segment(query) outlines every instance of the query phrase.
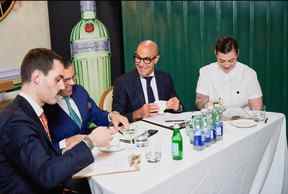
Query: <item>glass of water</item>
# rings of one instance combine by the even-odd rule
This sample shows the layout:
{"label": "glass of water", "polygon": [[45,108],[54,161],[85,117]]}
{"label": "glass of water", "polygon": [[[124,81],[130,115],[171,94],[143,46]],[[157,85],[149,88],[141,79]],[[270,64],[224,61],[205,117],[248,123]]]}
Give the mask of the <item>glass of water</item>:
{"label": "glass of water", "polygon": [[136,133],[136,129],[132,128],[127,128],[129,129],[126,129],[122,131],[124,136],[128,139],[129,143],[132,144],[134,143],[135,133]]}
{"label": "glass of water", "polygon": [[135,137],[135,143],[136,147],[140,148],[145,147],[149,146],[148,145],[148,130],[144,129],[137,129]]}
{"label": "glass of water", "polygon": [[162,144],[161,137],[157,137],[159,138],[156,137],[160,135],[158,134],[150,138],[152,139],[149,139],[149,146],[147,147],[145,156],[148,163],[156,163],[160,161],[162,153]]}
{"label": "glass of water", "polygon": [[260,110],[252,109],[252,114],[256,122],[257,121],[264,121],[266,118],[266,107],[264,104]]}

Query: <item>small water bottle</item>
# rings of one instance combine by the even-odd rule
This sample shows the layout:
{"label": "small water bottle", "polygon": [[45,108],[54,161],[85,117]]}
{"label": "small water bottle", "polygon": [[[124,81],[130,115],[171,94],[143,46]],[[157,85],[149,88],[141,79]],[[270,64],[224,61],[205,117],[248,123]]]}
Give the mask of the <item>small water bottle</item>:
{"label": "small water bottle", "polygon": [[214,107],[213,110],[212,114],[213,116],[213,120],[214,128],[216,135],[216,139],[217,141],[222,139],[223,137],[223,123],[220,118],[220,113],[217,107]]}
{"label": "small water bottle", "polygon": [[209,110],[205,109],[202,109],[201,112],[202,113],[201,126],[203,134],[205,146],[209,147],[208,146],[210,145],[211,141],[210,129],[208,125],[208,121],[207,116],[208,112],[207,111]]}
{"label": "small water bottle", "polygon": [[206,114],[208,126],[210,134],[210,144],[212,144],[216,142],[216,131],[214,127],[213,119],[212,114],[212,109],[208,109],[207,112],[207,116]]}
{"label": "small water bottle", "polygon": [[172,147],[171,152],[172,150],[172,156],[173,160],[182,160],[183,158],[183,141],[182,136],[181,134],[179,125],[175,124],[173,127],[172,143]]}
{"label": "small water bottle", "polygon": [[205,144],[202,131],[201,126],[201,116],[195,116],[193,119],[193,145],[195,150],[203,150],[205,145],[204,146],[204,142]]}

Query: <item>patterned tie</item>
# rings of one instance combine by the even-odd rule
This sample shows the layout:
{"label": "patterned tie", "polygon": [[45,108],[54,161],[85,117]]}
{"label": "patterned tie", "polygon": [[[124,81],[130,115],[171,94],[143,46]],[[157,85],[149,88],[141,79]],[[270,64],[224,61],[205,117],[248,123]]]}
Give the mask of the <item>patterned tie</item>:
{"label": "patterned tie", "polygon": [[65,96],[64,99],[67,105],[69,111],[69,115],[72,120],[77,124],[80,129],[81,129],[81,120],[74,110],[73,109],[72,107],[69,99],[71,98],[67,96]]}
{"label": "patterned tie", "polygon": [[39,116],[40,122],[41,120],[42,126],[43,126],[48,137],[51,142],[51,137],[48,126],[48,122],[46,117],[44,113],[44,112]]}
{"label": "patterned tie", "polygon": [[144,77],[145,81],[146,79],[146,84],[148,99],[148,103],[153,103],[155,100],[153,92],[151,85],[151,81],[153,77],[154,76],[149,76],[151,77]]}

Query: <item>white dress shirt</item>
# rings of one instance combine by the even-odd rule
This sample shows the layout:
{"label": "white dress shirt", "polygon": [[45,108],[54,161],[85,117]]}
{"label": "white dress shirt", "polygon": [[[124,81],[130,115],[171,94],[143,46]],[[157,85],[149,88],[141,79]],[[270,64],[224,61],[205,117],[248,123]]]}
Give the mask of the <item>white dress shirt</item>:
{"label": "white dress shirt", "polygon": [[[69,110],[67,104],[64,99],[63,96],[58,96],[57,99],[57,103],[66,114],[70,116]],[[79,110],[74,100],[70,97],[69,100],[70,103],[72,108],[79,118],[80,118],[80,119],[82,123],[82,118]]]}
{"label": "white dress shirt", "polygon": [[260,85],[258,81],[256,72],[252,69],[246,65],[239,62],[236,63],[234,68],[230,72],[226,73],[220,67],[217,62],[205,66],[200,69],[196,92],[205,95],[209,96],[209,101],[216,101],[222,98],[225,108],[234,107],[244,107],[248,106],[248,100],[257,98],[262,97],[262,93]]}
{"label": "white dress shirt", "polygon": [[40,117],[40,116],[43,112],[43,108],[28,95],[23,93],[24,92],[19,92],[19,95],[26,99],[32,107],[38,117]]}
{"label": "white dress shirt", "polygon": [[[155,100],[156,101],[160,100],[159,99],[159,97],[157,87],[156,80],[154,74],[154,72],[152,72],[149,76],[149,77],[152,76],[154,77],[151,79],[151,86]],[[145,103],[146,103],[150,102],[148,100],[147,90],[146,79],[142,76],[140,76],[140,79],[142,87],[143,93],[144,93]]]}

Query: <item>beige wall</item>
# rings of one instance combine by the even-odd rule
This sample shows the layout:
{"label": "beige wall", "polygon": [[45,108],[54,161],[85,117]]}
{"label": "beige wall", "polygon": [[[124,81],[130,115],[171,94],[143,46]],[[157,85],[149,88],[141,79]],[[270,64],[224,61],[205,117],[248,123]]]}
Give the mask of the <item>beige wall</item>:
{"label": "beige wall", "polygon": [[41,47],[50,48],[50,34],[49,29],[48,10],[46,1],[21,1],[16,3],[12,11],[5,19],[0,22],[0,69],[15,68],[19,68],[21,61],[26,53],[29,49],[37,47]]}

